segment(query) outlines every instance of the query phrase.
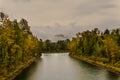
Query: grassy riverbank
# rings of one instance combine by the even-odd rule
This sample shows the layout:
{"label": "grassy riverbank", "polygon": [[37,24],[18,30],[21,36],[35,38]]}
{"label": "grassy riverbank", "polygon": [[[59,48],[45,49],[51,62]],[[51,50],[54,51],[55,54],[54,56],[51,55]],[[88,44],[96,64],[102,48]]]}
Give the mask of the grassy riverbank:
{"label": "grassy riverbank", "polygon": [[120,74],[120,67],[118,67],[112,64],[108,63],[104,63],[101,61],[92,59],[92,57],[81,56],[73,55],[69,55],[74,58],[88,63],[94,65],[98,67],[103,68],[111,72],[118,74]]}
{"label": "grassy riverbank", "polygon": [[11,72],[7,72],[9,73],[6,75],[0,75],[0,80],[13,80],[17,75],[21,73],[21,71],[30,66],[36,59],[37,58],[33,57],[24,63],[18,66],[17,66],[15,70]]}

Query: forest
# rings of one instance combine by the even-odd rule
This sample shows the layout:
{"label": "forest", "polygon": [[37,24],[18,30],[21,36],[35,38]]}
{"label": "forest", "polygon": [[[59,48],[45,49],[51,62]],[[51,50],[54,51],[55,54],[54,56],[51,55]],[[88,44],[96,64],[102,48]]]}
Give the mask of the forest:
{"label": "forest", "polygon": [[[115,29],[111,30],[107,29],[103,32],[101,31],[97,28],[94,28],[96,29],[90,31],[90,30],[85,31],[81,33],[80,32],[76,34],[76,37],[72,38],[72,39],[68,46],[70,52],[70,56],[76,57],[82,60],[89,62],[93,62],[99,64],[97,65],[108,66],[108,67],[111,66],[110,68],[115,68],[113,67],[120,68],[120,28]],[[120,69],[119,70],[120,72]]]}
{"label": "forest", "polygon": [[2,12],[0,12],[0,80],[4,80],[4,78],[10,77],[18,70],[22,68],[27,64],[31,62],[38,57],[41,56],[40,43],[40,42],[36,36],[34,36],[30,30],[30,26],[28,24],[27,20],[23,19],[19,20],[21,21],[19,22],[18,23],[16,19],[12,21],[8,18],[8,15]]}
{"label": "forest", "polygon": [[42,52],[47,53],[59,53],[68,52],[69,51],[68,47],[67,47],[70,41],[71,40],[67,39],[65,40],[58,40],[57,42],[53,42],[50,40],[41,41],[41,46],[42,50],[41,48]]}

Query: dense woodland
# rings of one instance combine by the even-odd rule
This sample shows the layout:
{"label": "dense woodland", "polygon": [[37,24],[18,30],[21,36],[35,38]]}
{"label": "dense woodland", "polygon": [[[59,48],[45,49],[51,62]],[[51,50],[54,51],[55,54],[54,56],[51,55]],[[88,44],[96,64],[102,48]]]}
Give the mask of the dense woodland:
{"label": "dense woodland", "polygon": [[70,55],[73,56],[82,57],[80,58],[85,57],[89,59],[89,60],[93,60],[99,62],[103,64],[108,64],[112,65],[116,67],[120,67],[120,29],[109,30],[107,29],[103,32],[102,32],[97,28],[93,29],[95,30],[90,31],[88,30],[81,33],[77,33],[75,39],[74,37],[68,46],[70,51]]}
{"label": "dense woodland", "polygon": [[67,47],[69,42],[71,41],[68,39],[64,40],[58,40],[57,42],[53,42],[50,40],[46,40],[43,42],[41,42],[41,47],[42,45],[41,49],[42,47],[42,52],[47,53],[51,53],[52,51],[52,53],[56,52],[54,53],[58,52],[56,53],[68,52],[68,47]]}
{"label": "dense woodland", "polygon": [[2,12],[0,12],[0,77],[1,75],[5,76],[9,76],[7,75],[11,73],[15,71],[13,70],[16,70],[18,66],[22,65],[26,62],[41,55],[40,52],[41,50],[40,45],[40,41],[36,38],[38,37],[33,36],[32,32],[30,30],[30,26],[28,24],[27,20],[23,19],[20,20],[20,22],[17,22],[17,20],[11,21],[8,17],[8,15]]}

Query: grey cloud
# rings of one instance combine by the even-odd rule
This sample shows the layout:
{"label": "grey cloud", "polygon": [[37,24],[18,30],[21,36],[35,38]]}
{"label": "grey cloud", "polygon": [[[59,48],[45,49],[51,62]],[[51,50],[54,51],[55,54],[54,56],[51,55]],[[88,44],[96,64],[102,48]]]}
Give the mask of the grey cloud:
{"label": "grey cloud", "polygon": [[107,21],[107,20],[100,23],[102,24],[92,25],[88,25],[84,26],[78,25],[75,23],[70,24],[65,26],[64,24],[64,26],[59,24],[58,22],[56,26],[56,24],[53,26],[51,26],[47,27],[49,26],[36,27],[32,27],[32,29],[33,33],[37,35],[38,37],[43,39],[44,40],[49,39],[53,41],[61,40],[69,38],[72,39],[70,38],[74,37],[77,32],[82,32],[86,30],[91,30],[97,27],[98,28],[102,31],[103,31],[107,28],[109,27],[109,29],[118,28],[120,27],[120,25],[119,21],[115,20],[111,20]]}
{"label": "grey cloud", "polygon": [[55,37],[62,38],[69,38],[63,34],[58,34],[56,35],[55,36]]}
{"label": "grey cloud", "polygon": [[56,26],[56,24],[53,26],[48,26],[50,27],[46,26],[36,27],[31,27],[32,32],[40,38],[42,38],[44,40],[49,39],[53,41],[61,40],[69,38],[72,38],[74,36],[76,36],[74,35],[78,32],[81,32],[87,29],[93,29],[93,27],[85,26],[87,27],[78,25],[74,24],[76,23],[70,24],[65,26],[64,24],[64,26],[59,24],[58,22]]}
{"label": "grey cloud", "polygon": [[99,12],[99,11],[104,10],[115,8],[117,7],[116,4],[112,3],[114,1],[112,0],[108,0],[110,1],[106,0],[102,1],[104,0],[88,0],[90,1],[86,1],[82,4],[78,6],[75,10],[76,10],[77,14],[82,16],[83,15],[88,15]]}
{"label": "grey cloud", "polygon": [[14,2],[30,2],[32,0],[11,0]]}

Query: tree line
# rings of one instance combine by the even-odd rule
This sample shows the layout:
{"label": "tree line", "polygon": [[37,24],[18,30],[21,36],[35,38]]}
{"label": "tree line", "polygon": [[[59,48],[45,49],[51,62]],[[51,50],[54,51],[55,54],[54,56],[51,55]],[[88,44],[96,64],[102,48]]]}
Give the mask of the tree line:
{"label": "tree line", "polygon": [[40,42],[37,37],[34,36],[30,30],[30,26],[28,24],[27,20],[23,19],[22,19],[18,22],[16,19],[12,21],[8,18],[8,15],[2,12],[0,12],[0,75],[6,75],[13,71],[19,66],[23,64],[27,61],[28,61],[33,58],[35,58],[41,55],[41,53]]}
{"label": "tree line", "polygon": [[77,57],[81,56],[86,57],[95,61],[98,61],[104,63],[108,63],[115,66],[120,67],[120,28],[111,30],[106,29],[104,32],[101,32],[98,28],[94,28],[96,29],[90,31],[90,30],[85,31],[81,33],[77,33],[76,36],[77,37],[72,38],[72,39],[69,44],[68,46],[70,53],[71,56],[79,56]]}
{"label": "tree line", "polygon": [[41,39],[41,46],[42,50],[41,48],[42,52],[47,53],[51,53],[58,52],[59,53],[64,52],[68,52],[68,47],[67,47],[69,42],[71,41],[68,39],[64,40],[59,40],[56,42],[52,42],[51,40],[47,40],[43,41]]}

